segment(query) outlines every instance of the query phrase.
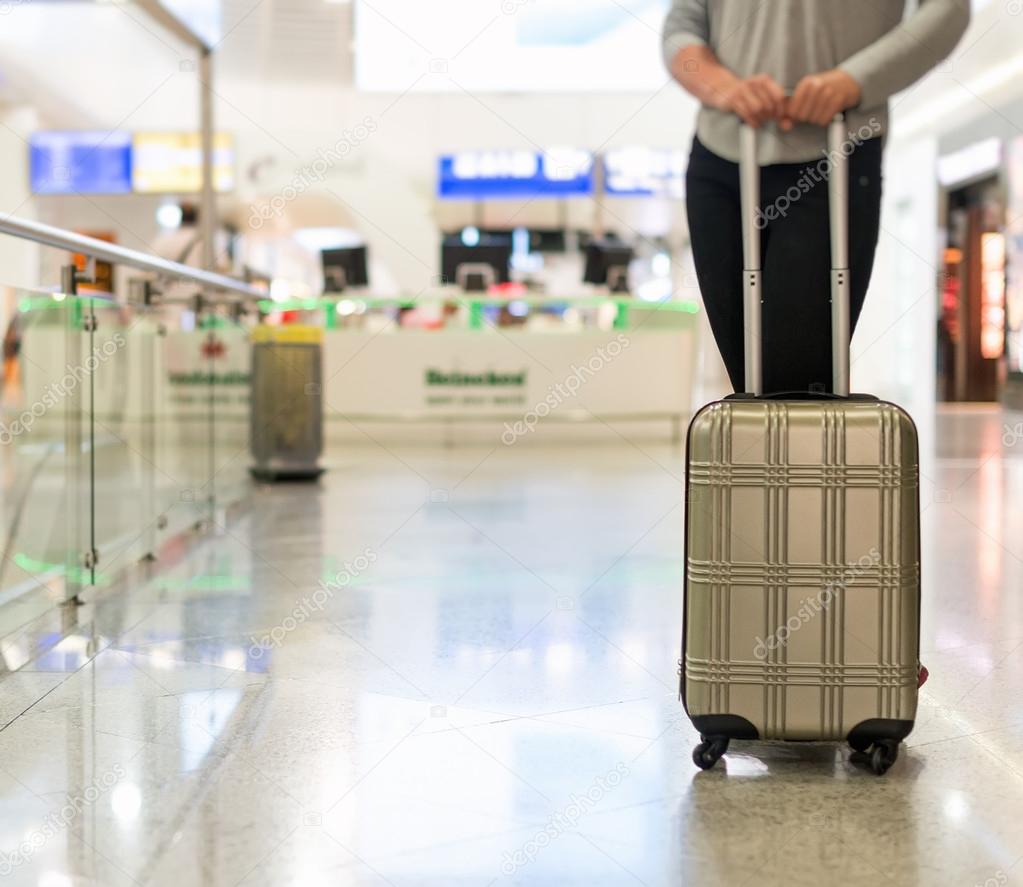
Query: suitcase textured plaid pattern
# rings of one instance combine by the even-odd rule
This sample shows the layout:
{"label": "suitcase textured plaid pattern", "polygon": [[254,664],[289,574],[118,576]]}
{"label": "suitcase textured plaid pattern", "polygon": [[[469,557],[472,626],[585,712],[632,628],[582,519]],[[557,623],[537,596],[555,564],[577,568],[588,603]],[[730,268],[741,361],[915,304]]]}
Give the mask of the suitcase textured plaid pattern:
{"label": "suitcase textured plaid pattern", "polygon": [[914,423],[900,407],[870,399],[777,401],[737,398],[710,404],[695,417],[688,435],[686,602],[681,692],[688,712],[701,732],[712,734],[722,725],[735,738],[819,740],[848,738],[859,727],[868,734],[885,720],[877,735],[900,738],[910,730],[916,710],[920,590],[918,445]]}

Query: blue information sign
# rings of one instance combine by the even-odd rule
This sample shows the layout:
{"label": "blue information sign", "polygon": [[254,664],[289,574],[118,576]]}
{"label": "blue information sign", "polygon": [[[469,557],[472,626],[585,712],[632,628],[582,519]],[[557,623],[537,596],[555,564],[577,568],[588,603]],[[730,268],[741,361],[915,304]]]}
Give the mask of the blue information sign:
{"label": "blue information sign", "polygon": [[587,151],[571,148],[557,148],[542,152],[526,151],[475,151],[443,156],[439,159],[438,194],[440,198],[471,200],[513,198],[586,196],[594,192],[592,155]]}
{"label": "blue information sign", "polygon": [[41,195],[74,194],[119,194],[130,193],[132,189],[132,140],[130,132],[101,132],[45,131],[33,134],[30,143],[30,179],[32,192]]}

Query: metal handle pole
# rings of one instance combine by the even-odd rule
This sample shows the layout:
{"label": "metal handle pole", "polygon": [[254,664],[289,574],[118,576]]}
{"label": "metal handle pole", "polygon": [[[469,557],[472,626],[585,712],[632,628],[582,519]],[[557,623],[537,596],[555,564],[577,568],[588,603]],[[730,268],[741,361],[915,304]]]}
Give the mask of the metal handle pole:
{"label": "metal handle pole", "polygon": [[[831,310],[833,353],[833,390],[838,396],[848,396],[850,389],[851,289],[849,261],[849,178],[844,115],[838,115],[828,127],[828,144],[830,165],[829,186],[829,204],[831,247]],[[762,271],[760,241],[760,169],[757,159],[757,130],[743,124],[741,128],[740,159],[740,186],[742,207],[745,364],[745,386],[747,393],[763,394],[762,305]]]}
{"label": "metal handle pole", "polygon": [[828,145],[830,159],[829,198],[832,277],[831,302],[833,370],[833,393],[847,397],[850,391],[851,290],[849,252],[849,180],[846,127],[844,115],[838,114],[829,127]]}
{"label": "metal handle pole", "polygon": [[760,200],[760,169],[757,157],[757,131],[751,127],[743,125],[741,132],[740,181],[744,261],[743,276],[744,298],[745,392],[759,395],[763,394],[762,307],[762,279],[760,229],[758,225]]}

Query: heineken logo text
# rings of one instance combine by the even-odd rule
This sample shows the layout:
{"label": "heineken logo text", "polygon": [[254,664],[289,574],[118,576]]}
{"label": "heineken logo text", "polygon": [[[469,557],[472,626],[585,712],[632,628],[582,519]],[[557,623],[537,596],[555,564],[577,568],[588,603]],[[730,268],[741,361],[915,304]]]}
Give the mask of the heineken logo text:
{"label": "heineken logo text", "polygon": [[427,369],[426,374],[426,385],[431,386],[481,387],[522,387],[526,386],[527,371],[515,372],[497,372],[491,370],[477,373],[457,371],[446,372],[435,369]]}

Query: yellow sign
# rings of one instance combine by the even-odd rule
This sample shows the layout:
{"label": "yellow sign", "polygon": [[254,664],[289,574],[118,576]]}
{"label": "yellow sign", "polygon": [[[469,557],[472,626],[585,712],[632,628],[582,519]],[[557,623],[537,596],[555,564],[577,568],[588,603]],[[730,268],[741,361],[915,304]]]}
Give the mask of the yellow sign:
{"label": "yellow sign", "polygon": [[[202,160],[200,137],[196,132],[139,132],[133,136],[133,190],[138,193],[193,193],[201,190]],[[235,185],[235,153],[233,139],[228,133],[217,133],[214,138],[213,173],[215,191],[221,192],[232,191]]]}
{"label": "yellow sign", "polygon": [[322,328],[304,325],[294,325],[278,326],[260,325],[253,329],[251,335],[252,342],[258,344],[270,343],[281,344],[320,344],[323,340],[323,333]]}

